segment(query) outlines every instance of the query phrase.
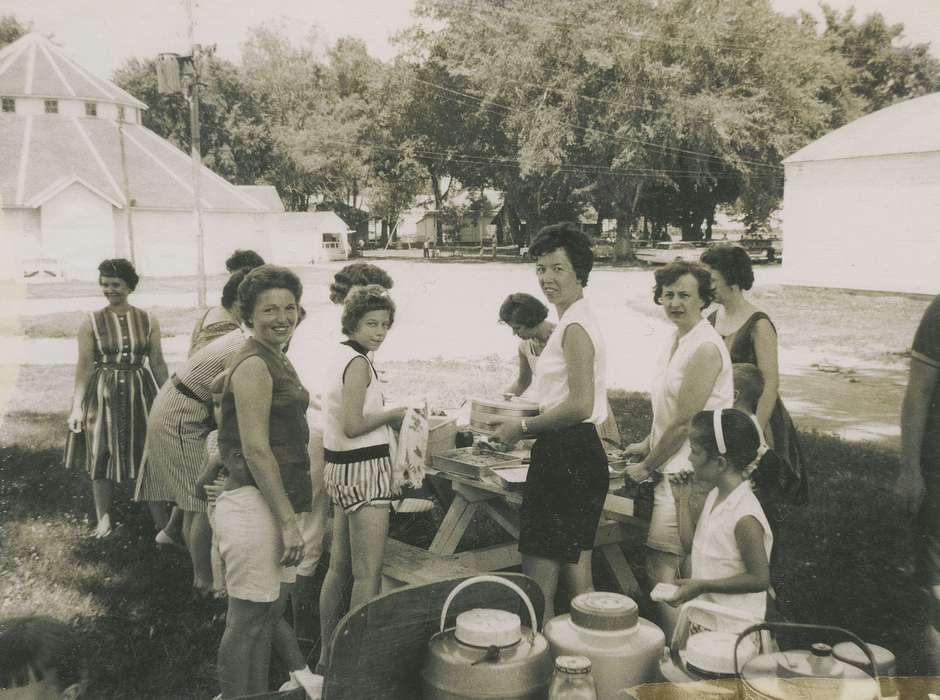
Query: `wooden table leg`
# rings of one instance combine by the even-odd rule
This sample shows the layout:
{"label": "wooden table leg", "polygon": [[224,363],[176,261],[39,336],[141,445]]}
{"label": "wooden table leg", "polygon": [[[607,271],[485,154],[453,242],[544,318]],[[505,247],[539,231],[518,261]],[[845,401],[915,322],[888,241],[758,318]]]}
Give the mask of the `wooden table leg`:
{"label": "wooden table leg", "polygon": [[436,554],[450,554],[454,553],[475,512],[480,506],[482,502],[471,502],[463,495],[455,492],[455,496],[432,542],[429,547],[429,551]]}
{"label": "wooden table leg", "polygon": [[619,586],[624,594],[630,596],[636,596],[640,591],[639,584],[635,577],[629,564],[624,555],[618,543],[613,543],[600,546],[598,549],[610,568]]}
{"label": "wooden table leg", "polygon": [[510,507],[503,500],[488,500],[483,505],[485,512],[517,541],[519,538],[520,532],[519,517],[518,512]]}

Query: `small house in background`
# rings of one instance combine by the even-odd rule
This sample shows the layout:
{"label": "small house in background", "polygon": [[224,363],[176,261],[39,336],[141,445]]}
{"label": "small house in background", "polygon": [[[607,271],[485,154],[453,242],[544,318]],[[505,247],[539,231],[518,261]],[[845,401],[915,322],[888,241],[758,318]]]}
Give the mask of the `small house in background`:
{"label": "small house in background", "polygon": [[503,206],[503,193],[497,190],[485,189],[481,199],[479,191],[463,190],[451,196],[444,211],[428,210],[417,222],[415,241],[421,243],[426,239],[434,242],[436,235],[436,225],[439,217],[443,217],[445,241],[461,244],[479,244],[483,242],[491,242],[497,235],[497,218]]}
{"label": "small house in background", "polygon": [[277,216],[277,233],[272,243],[273,252],[272,259],[276,264],[287,265],[301,265],[348,259],[352,251],[351,239],[356,233],[337,215],[331,211],[317,212],[284,212]]}
{"label": "small house in background", "polygon": [[788,284],[905,292],[938,293],[940,285],[940,92],[898,103],[862,117],[818,139],[785,160],[784,231],[786,246],[784,273]]}
{"label": "small house in background", "polygon": [[[112,83],[88,72],[43,35],[33,32],[0,49],[0,243],[13,261],[3,266],[4,275],[29,279],[44,278],[95,277],[101,258],[132,256],[139,271],[147,275],[184,275],[196,273],[197,257],[193,202],[193,165],[189,155],[142,125],[141,114],[148,106]],[[224,271],[224,261],[234,248],[254,248],[267,257],[274,220],[283,207],[274,210],[250,193],[203,167],[200,176],[206,270],[211,273]]]}

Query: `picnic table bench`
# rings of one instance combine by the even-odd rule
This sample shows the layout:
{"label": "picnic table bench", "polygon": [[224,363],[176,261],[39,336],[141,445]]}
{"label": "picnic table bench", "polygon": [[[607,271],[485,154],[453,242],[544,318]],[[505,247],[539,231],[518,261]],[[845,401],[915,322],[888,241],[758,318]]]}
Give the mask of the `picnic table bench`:
{"label": "picnic table bench", "polygon": [[[389,539],[383,573],[383,588],[388,589],[405,584],[420,583],[510,568],[521,564],[521,556],[515,542],[456,552],[475,514],[481,512],[495,522],[515,540],[519,537],[518,505],[522,504],[522,494],[504,487],[489,476],[477,479],[429,467],[428,474],[447,480],[452,487],[454,496],[433,540],[427,550]],[[621,549],[621,544],[647,527],[645,522],[633,516],[633,500],[616,493],[614,485],[606,498],[595,541],[595,549],[606,563],[623,593],[633,596],[639,592],[639,585]]]}

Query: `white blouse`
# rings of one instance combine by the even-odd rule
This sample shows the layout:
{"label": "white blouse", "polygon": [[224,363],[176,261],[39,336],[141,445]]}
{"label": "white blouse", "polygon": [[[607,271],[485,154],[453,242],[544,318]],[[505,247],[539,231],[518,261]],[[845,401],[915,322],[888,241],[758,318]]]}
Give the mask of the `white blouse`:
{"label": "white blouse", "polygon": [[[323,398],[324,447],[329,450],[339,452],[391,443],[392,436],[390,426],[382,425],[366,434],[351,438],[347,437],[343,425],[343,379],[346,369],[355,358],[364,356],[348,345],[340,344],[329,367]],[[367,388],[363,408],[363,414],[376,413],[384,410],[384,398],[380,380],[369,358],[364,358],[369,361],[371,380]]]}
{"label": "white blouse", "polygon": [[[735,536],[736,525],[743,517],[752,516],[761,524],[764,533],[763,542],[766,555],[769,562],[773,543],[773,536],[765,514],[749,483],[746,479],[732,491],[722,502],[715,505],[718,494],[718,488],[712,489],[707,497],[695,531],[691,556],[692,577],[696,579],[715,580],[745,573],[746,569]],[[714,593],[702,594],[701,599],[735,609],[760,621],[764,619],[766,611],[766,590],[765,592],[730,594]]]}
{"label": "white blouse", "polygon": [[585,422],[600,425],[607,419],[606,345],[598,324],[587,302],[582,298],[574,303],[565,311],[549,338],[535,365],[534,377],[530,389],[525,392],[526,398],[538,401],[542,412],[546,412],[560,405],[569,395],[568,373],[562,343],[566,329],[571,325],[576,324],[582,327],[588,335],[594,347],[594,398],[592,414]]}
{"label": "white blouse", "polygon": [[[670,357],[668,353],[662,353],[663,359],[654,378],[651,389],[653,420],[649,446],[654,448],[679,411],[679,393],[689,362],[700,346],[710,343],[717,348],[721,356],[721,369],[703,409],[710,410],[730,408],[733,402],[733,379],[731,358],[722,338],[706,319],[702,320],[676,342],[676,333],[670,337],[670,347],[676,346]],[[687,438],[680,447],[661,469],[666,474],[690,469],[690,444]]]}

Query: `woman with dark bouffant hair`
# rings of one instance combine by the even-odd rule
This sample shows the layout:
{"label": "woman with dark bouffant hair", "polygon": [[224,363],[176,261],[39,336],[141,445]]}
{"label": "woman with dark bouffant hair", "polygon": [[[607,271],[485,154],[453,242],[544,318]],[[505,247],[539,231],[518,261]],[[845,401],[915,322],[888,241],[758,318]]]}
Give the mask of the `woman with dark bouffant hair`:
{"label": "woman with dark bouffant hair", "polygon": [[744,247],[726,244],[711,247],[702,254],[701,260],[711,273],[715,301],[720,307],[708,316],[708,320],[723,338],[734,363],[755,365],[764,377],[764,388],[757,402],[756,417],[769,446],[773,448],[778,457],[786,461],[790,478],[786,485],[786,492],[778,495],[783,500],[794,502],[806,502],[807,487],[803,457],[795,426],[779,395],[778,341],[776,328],[766,313],[758,308],[745,297],[744,292],[753,288],[754,274],[750,257]]}
{"label": "woman with dark bouffant hair", "polygon": [[106,307],[90,315],[81,325],[78,333],[79,353],[71,412],[68,418],[69,435],[65,460],[67,466],[82,466],[91,476],[97,521],[94,537],[108,537],[112,531],[111,510],[114,484],[135,480],[143,459],[148,412],[157,392],[157,386],[166,382],[167,368],[163,357],[159,324],[148,313],[129,304],[128,298],[138,284],[139,277],[132,263],[124,259],[108,259],[99,264],[99,286],[108,303]]}
{"label": "woman with dark bouffant hair", "polygon": [[524,573],[537,580],[545,598],[545,620],[552,618],[559,579],[563,580],[567,594],[573,596],[594,590],[591,567],[593,545],[609,483],[607,457],[597,431],[608,417],[605,340],[583,292],[593,265],[591,242],[573,223],[564,223],[542,228],[529,248],[539,284],[548,301],[554,305],[559,319],[539,357],[532,383],[532,395],[539,401],[541,413],[532,419],[500,421],[493,437],[502,444],[511,445],[528,435],[535,436],[520,515],[519,549]]}
{"label": "woman with dark bouffant hair", "polygon": [[[219,306],[210,306],[197,322],[191,335],[189,357],[210,342],[240,328],[235,305],[238,285],[248,271],[265,263],[255,251],[245,250],[236,250],[226,261],[227,270],[232,274],[223,288]],[[234,275],[240,269],[242,274]]]}
{"label": "woman with dark bouffant hair", "polygon": [[[709,271],[700,263],[678,259],[655,271],[654,303],[661,306],[674,331],[662,353],[651,387],[653,420],[650,433],[645,439],[626,448],[625,453],[643,459],[627,468],[628,478],[641,482],[651,477],[658,481],[655,488],[653,509],[647,539],[647,575],[652,583],[675,583],[685,553],[679,534],[678,510],[668,475],[691,469],[689,431],[690,420],[700,411],[730,408],[733,400],[732,364],[725,345],[714,329],[700,314],[713,300]],[[667,604],[659,603],[660,624],[669,639],[678,614]]]}

